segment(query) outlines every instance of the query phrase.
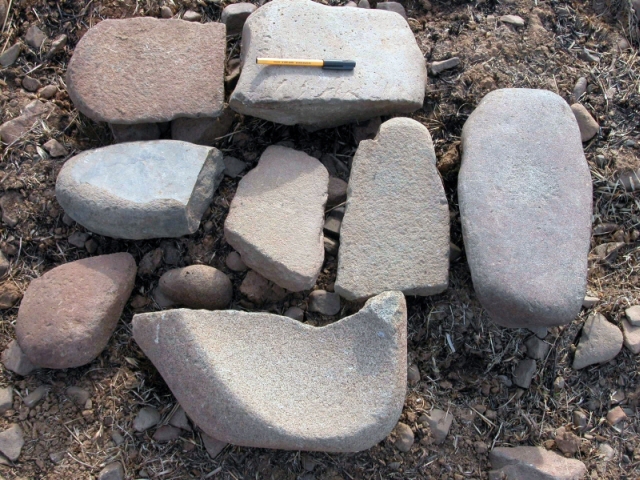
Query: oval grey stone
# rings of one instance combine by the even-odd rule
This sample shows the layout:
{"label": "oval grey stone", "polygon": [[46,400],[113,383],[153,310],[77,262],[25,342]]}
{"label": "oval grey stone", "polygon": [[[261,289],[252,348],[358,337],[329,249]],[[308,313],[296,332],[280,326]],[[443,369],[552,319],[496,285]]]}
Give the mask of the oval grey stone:
{"label": "oval grey stone", "polygon": [[465,248],[475,290],[481,302],[498,325],[521,328],[544,327],[565,324],[573,320],[579,312],[586,292],[587,257],[590,246],[592,187],[589,169],[583,152],[579,128],[571,109],[561,97],[549,91],[526,89],[502,89],[490,93],[483,99],[464,125],[462,136],[463,157],[458,183],[458,192]]}
{"label": "oval grey stone", "polygon": [[198,229],[201,218],[211,201],[214,192],[222,178],[224,169],[223,156],[217,149],[173,140],[159,140],[119,144],[84,152],[68,160],[60,172],[56,184],[56,196],[60,204],[69,216],[92,232],[116,238],[139,239],[177,237],[193,233]]}

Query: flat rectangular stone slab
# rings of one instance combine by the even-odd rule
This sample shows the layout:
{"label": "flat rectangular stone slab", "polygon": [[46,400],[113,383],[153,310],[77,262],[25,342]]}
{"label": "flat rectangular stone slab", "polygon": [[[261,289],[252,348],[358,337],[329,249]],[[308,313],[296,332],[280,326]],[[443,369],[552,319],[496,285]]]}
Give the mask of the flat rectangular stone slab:
{"label": "flat rectangular stone slab", "polygon": [[408,295],[432,295],[444,291],[448,284],[449,256],[449,209],[442,182],[436,167],[436,159],[431,137],[426,127],[409,118],[395,118],[383,123],[375,140],[362,140],[354,157],[348,186],[346,210],[340,232],[339,263],[335,291],[348,300],[364,299],[388,290],[399,290]]}
{"label": "flat rectangular stone slab", "polygon": [[[288,125],[299,124],[315,128],[329,127],[382,115],[412,112],[422,107],[427,73],[424,58],[407,23],[401,16],[374,10],[325,6],[308,0],[274,0],[259,8],[248,18],[243,30],[242,47],[243,69],[236,88],[230,99],[230,107],[241,113]],[[354,71],[334,71],[317,68],[269,66],[256,64],[256,57],[350,60],[357,61]]]}
{"label": "flat rectangular stone slab", "polygon": [[78,43],[69,64],[66,79],[69,95],[77,109],[93,120],[119,124],[167,122],[179,117],[217,117],[222,112],[224,99],[224,65],[226,45],[226,30],[224,25],[219,23],[202,24],[175,19],[163,20],[145,17],[102,21],[88,31]]}

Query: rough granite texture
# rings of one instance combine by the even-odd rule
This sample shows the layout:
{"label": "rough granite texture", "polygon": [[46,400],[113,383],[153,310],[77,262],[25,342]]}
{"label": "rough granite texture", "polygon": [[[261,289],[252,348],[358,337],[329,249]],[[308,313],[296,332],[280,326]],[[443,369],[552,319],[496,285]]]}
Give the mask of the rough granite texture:
{"label": "rough granite texture", "polygon": [[475,290],[481,302],[496,323],[506,327],[523,328],[544,327],[566,324],[578,315],[586,292],[587,258],[590,246],[592,199],[592,184],[588,166],[583,152],[579,129],[572,111],[562,98],[550,91],[526,89],[504,89],[491,92],[483,99],[464,125],[462,135],[462,164],[458,179],[458,192],[465,249]]}
{"label": "rough granite texture", "polygon": [[494,447],[488,455],[493,469],[502,471],[505,475],[506,480],[522,480],[526,479],[545,480],[582,480],[588,472],[584,464],[579,460],[565,457],[541,447],[520,446],[511,448],[507,447]]}
{"label": "rough granite texture", "polygon": [[216,149],[173,140],[159,140],[155,141],[118,144],[84,152],[68,160],[59,173],[56,184],[56,198],[69,216],[92,232],[116,238],[139,239],[177,237],[193,233],[198,229],[202,216],[209,205],[216,189],[223,177],[224,165],[222,154]]}
{"label": "rough granite texture", "polygon": [[15,328],[18,343],[31,362],[37,366],[49,368],[72,368],[87,364],[97,357],[106,346],[133,288],[137,270],[134,258],[128,252],[86,258],[58,266],[31,282],[25,293],[19,310]]}
{"label": "rough granite texture", "polygon": [[358,313],[321,328],[309,326],[288,318],[266,313],[231,311],[197,311],[184,309],[135,315],[132,322],[134,339],[156,367],[187,414],[205,433],[219,440],[237,445],[264,448],[350,452],[368,449],[386,437],[396,425],[403,407],[406,387],[406,303],[401,292],[386,292],[368,301]]}
{"label": "rough granite texture", "polygon": [[222,112],[224,99],[224,65],[226,45],[226,30],[223,24],[215,22],[201,24],[175,19],[168,20],[144,17],[102,21],[87,31],[76,46],[67,70],[66,81],[69,95],[77,109],[93,120],[119,124],[150,123],[169,121],[178,117],[216,117]]}
{"label": "rough granite texture", "polygon": [[383,123],[375,140],[362,140],[354,157],[348,187],[346,210],[340,232],[339,260],[335,291],[348,300],[363,299],[388,290],[400,290],[409,295],[432,295],[444,291],[448,284],[449,256],[449,210],[442,182],[436,167],[436,159],[431,137],[426,127],[409,118],[396,118]]}
{"label": "rough granite texture", "polygon": [[323,233],[324,213],[328,187],[328,171],[319,161],[303,152],[280,146],[270,146],[263,153],[256,168],[247,173],[239,183],[224,226],[226,240],[241,256],[246,265],[283,288],[293,291],[309,290],[315,283],[324,259]]}
{"label": "rough granite texture", "polygon": [[622,348],[623,344],[623,334],[617,326],[610,322],[602,314],[591,314],[585,322],[575,354],[573,368],[577,370],[592,365],[606,362],[615,358]]}
{"label": "rough granite texture", "polygon": [[[412,112],[423,106],[425,80],[427,76],[425,60],[407,23],[401,16],[378,10],[326,6],[307,0],[274,0],[257,9],[247,20],[243,28],[242,45],[243,68],[237,86],[230,99],[230,107],[241,113],[288,125],[300,124],[314,128],[330,127],[377,116]],[[324,70],[319,68],[256,65],[256,57],[309,58],[340,60],[347,59],[357,61],[353,71]]]}

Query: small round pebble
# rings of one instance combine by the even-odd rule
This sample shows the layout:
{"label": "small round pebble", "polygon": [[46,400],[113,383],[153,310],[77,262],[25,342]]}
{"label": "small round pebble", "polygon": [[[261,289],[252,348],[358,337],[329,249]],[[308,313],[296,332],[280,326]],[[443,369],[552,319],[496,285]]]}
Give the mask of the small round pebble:
{"label": "small round pebble", "polygon": [[222,272],[212,267],[204,265],[193,265],[187,267],[170,270],[163,274],[159,282],[159,288],[164,295],[177,304],[196,309],[208,309],[213,310],[227,308],[232,301],[232,284],[229,278]]}
{"label": "small round pebble", "polygon": [[285,311],[284,316],[291,318],[298,321],[303,321],[304,319],[304,310],[298,307],[293,306],[289,308]]}
{"label": "small round pebble", "polygon": [[227,255],[225,262],[227,267],[231,270],[237,272],[245,272],[248,268],[242,259],[238,252],[233,251]]}
{"label": "small round pebble", "polygon": [[396,427],[396,434],[397,436],[394,445],[399,451],[404,452],[408,452],[411,448],[414,442],[414,434],[409,426],[401,422],[399,422]]}
{"label": "small round pebble", "polygon": [[314,290],[309,296],[309,311],[320,313],[320,314],[329,316],[338,314],[340,310],[340,297],[337,293],[328,292],[324,290]]}

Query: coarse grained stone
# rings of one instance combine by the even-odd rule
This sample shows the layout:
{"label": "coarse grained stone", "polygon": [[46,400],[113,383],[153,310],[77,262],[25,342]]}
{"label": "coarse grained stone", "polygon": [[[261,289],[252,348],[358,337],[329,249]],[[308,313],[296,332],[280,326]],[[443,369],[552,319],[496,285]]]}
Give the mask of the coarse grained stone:
{"label": "coarse grained stone", "polygon": [[322,235],[324,208],[327,199],[328,171],[319,161],[303,152],[280,146],[270,146],[263,153],[256,168],[247,173],[239,183],[224,226],[226,240],[241,256],[246,265],[283,288],[293,291],[309,290],[315,283],[324,259],[323,235]]}
{"label": "coarse grained stone", "polygon": [[196,311],[183,309],[135,315],[133,319],[133,332],[135,340],[156,367],[187,414],[204,432],[218,439],[235,445],[282,449],[344,452],[365,450],[385,438],[396,425],[403,407],[406,385],[406,303],[401,292],[386,292],[368,301],[358,313],[321,328],[313,327],[289,318],[266,313],[231,311]]}
{"label": "coarse grained stone", "polygon": [[198,229],[202,216],[209,205],[215,191],[223,176],[224,166],[222,154],[216,149],[173,140],[158,140],[113,145],[84,152],[68,160],[60,171],[56,184],[56,198],[69,216],[92,232],[116,238],[139,239],[177,237],[193,233]]}
{"label": "coarse grained stone", "polygon": [[117,253],[82,259],[56,267],[30,283],[21,303],[15,327],[18,343],[31,362],[39,366],[49,368],[73,368],[89,363],[99,355],[107,344],[133,288],[136,274],[136,262],[129,253]]}
{"label": "coarse grained stone", "polygon": [[346,210],[340,233],[339,260],[335,291],[348,300],[364,299],[387,290],[400,290],[409,295],[432,295],[444,291],[448,284],[449,254],[449,210],[441,179],[436,168],[436,159],[431,137],[426,127],[409,118],[394,118],[382,124],[375,140],[361,142],[354,158],[348,186]]}
{"label": "coarse grained stone", "polygon": [[[325,128],[379,116],[411,112],[422,107],[427,73],[424,58],[406,21],[400,16],[379,10],[352,8],[336,8],[305,0],[275,0],[259,8],[247,20],[243,29],[242,48],[243,68],[237,85],[230,99],[230,107],[241,113],[288,125],[300,124],[313,128]],[[354,60],[357,66],[351,71],[341,71],[312,68],[257,65],[254,59],[258,57],[313,58],[325,59]]]}
{"label": "coarse grained stone", "polygon": [[464,125],[462,136],[462,164],[458,178],[458,193],[465,248],[477,296],[494,321],[501,326],[519,328],[545,327],[569,323],[577,316],[586,292],[587,258],[590,245],[592,186],[589,170],[582,148],[579,129],[570,108],[562,98],[550,91],[525,89],[502,89],[491,92],[483,99]]}
{"label": "coarse grained stone", "polygon": [[87,31],[77,45],[68,66],[66,80],[69,95],[77,109],[93,120],[119,124],[152,123],[169,121],[179,117],[216,117],[222,112],[224,97],[224,64],[226,44],[226,30],[223,24],[212,22],[203,24],[174,19],[167,20],[143,17],[102,21]]}
{"label": "coarse grained stone", "polygon": [[542,447],[520,446],[516,447],[496,447],[488,454],[492,467],[497,470],[504,469],[508,480],[538,479],[543,480],[580,480],[586,475],[587,470],[583,462],[579,460],[566,458],[552,451],[548,451]]}
{"label": "coarse grained stone", "polygon": [[573,364],[574,369],[580,369],[590,365],[606,362],[614,358],[621,351],[623,344],[623,335],[619,328],[610,322],[603,315],[595,313],[589,316],[585,322],[580,339],[577,346]]}

